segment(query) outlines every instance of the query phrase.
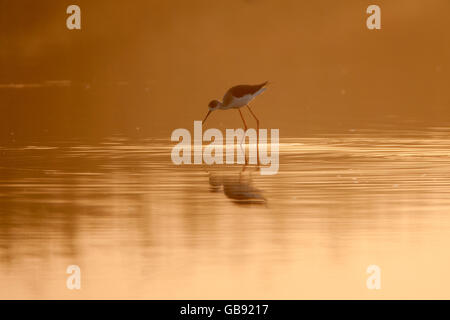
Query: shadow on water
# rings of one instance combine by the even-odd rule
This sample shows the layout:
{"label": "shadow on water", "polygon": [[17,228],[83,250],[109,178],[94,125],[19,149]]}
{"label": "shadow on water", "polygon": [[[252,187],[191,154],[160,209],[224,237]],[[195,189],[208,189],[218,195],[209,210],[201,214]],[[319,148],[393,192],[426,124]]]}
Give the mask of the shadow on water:
{"label": "shadow on water", "polygon": [[224,195],[235,203],[243,205],[262,204],[267,204],[267,200],[260,189],[255,187],[252,183],[252,177],[253,171],[259,172],[259,167],[251,167],[249,171],[248,165],[244,164],[241,169],[234,170],[230,173],[229,171],[223,171],[217,170],[208,172],[210,189],[211,192],[218,192],[223,191]]}

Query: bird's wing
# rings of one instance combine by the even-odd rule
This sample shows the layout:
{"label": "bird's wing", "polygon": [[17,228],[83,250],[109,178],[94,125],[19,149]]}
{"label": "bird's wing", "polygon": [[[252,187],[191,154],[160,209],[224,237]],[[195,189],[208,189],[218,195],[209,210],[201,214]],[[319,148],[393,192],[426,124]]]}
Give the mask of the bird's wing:
{"label": "bird's wing", "polygon": [[233,87],[229,89],[225,95],[224,99],[229,94],[235,97],[239,98],[249,94],[252,95],[259,91],[259,90],[267,84],[267,80],[265,83],[254,85],[238,85]]}

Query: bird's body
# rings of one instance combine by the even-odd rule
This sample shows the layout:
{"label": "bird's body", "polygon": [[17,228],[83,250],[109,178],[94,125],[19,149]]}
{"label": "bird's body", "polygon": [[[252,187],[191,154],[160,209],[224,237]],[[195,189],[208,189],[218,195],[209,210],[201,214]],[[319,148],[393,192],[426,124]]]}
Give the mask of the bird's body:
{"label": "bird's body", "polygon": [[265,86],[269,83],[267,81],[261,84],[253,85],[238,85],[231,88],[226,92],[224,96],[222,101],[212,100],[209,104],[209,110],[202,123],[204,123],[212,111],[219,110],[238,109],[241,115],[244,124],[246,130],[247,126],[240,110],[239,109],[245,106],[247,106],[255,119],[259,122],[253,113],[248,105],[254,98],[262,93],[266,90]]}
{"label": "bird's body", "polygon": [[223,98],[223,105],[221,109],[240,108],[246,106],[252,100],[267,89],[264,86],[268,83],[266,82],[258,85],[238,85],[231,88],[226,92]]}

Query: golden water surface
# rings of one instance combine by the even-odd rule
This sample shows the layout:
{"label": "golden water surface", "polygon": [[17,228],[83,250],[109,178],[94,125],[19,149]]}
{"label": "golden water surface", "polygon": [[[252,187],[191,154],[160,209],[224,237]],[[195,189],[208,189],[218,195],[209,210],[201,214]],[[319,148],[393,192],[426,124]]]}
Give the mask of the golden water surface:
{"label": "golden water surface", "polygon": [[[313,134],[303,138],[283,138],[280,142],[280,172],[275,175],[262,177],[254,166],[174,166],[169,158],[173,142],[162,139],[144,139],[137,142],[116,136],[92,144],[75,141],[50,141],[44,145],[1,146],[0,219],[0,298],[236,298],[284,299],[314,298],[450,298],[450,192],[450,130],[434,127],[421,130],[354,130],[346,134],[332,135]],[[66,268],[73,264],[81,267],[81,290],[68,290]],[[366,268],[373,264],[381,267],[381,290],[368,290]]]}

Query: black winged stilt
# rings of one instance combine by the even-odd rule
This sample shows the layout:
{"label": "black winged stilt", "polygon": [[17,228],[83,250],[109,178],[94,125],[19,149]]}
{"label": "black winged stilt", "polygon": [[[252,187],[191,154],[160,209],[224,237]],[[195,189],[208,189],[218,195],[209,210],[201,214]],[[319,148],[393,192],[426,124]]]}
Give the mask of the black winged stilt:
{"label": "black winged stilt", "polygon": [[226,92],[223,98],[223,101],[213,100],[208,104],[209,110],[204,119],[203,125],[212,111],[219,110],[237,109],[239,112],[244,125],[245,132],[247,129],[247,125],[243,116],[240,109],[246,105],[250,112],[255,119],[257,124],[257,133],[259,130],[259,121],[249,106],[249,102],[253,100],[257,96],[266,90],[266,86],[268,82],[260,83],[262,84],[252,85],[238,85],[231,88]]}

